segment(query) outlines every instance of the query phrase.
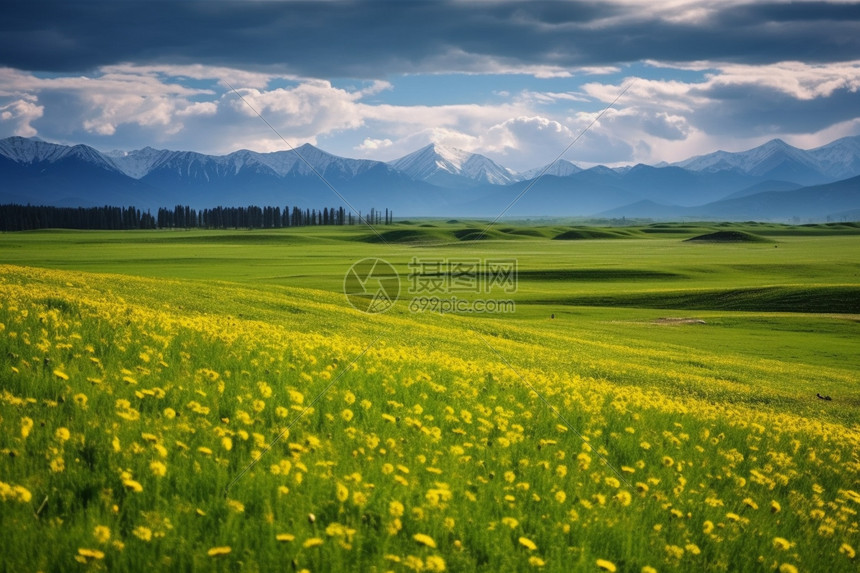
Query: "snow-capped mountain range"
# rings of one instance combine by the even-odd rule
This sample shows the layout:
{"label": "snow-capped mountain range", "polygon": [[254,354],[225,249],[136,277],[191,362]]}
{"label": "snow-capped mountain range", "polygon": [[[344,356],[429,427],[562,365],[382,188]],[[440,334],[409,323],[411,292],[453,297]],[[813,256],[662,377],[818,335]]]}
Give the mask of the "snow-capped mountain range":
{"label": "snow-capped mountain range", "polygon": [[147,148],[131,151],[102,152],[85,145],[68,146],[15,136],[0,140],[0,203],[73,205],[133,204],[144,209],[186,203],[196,207],[255,204],[319,206],[341,204],[341,197],[357,208],[388,207],[404,215],[492,215],[538,177],[543,177],[513,210],[512,215],[593,215],[630,208],[629,218],[637,216],[635,205],[647,204],[649,214],[660,208],[693,208],[728,199],[735,201],[761,193],[796,192],[799,187],[830,184],[860,175],[860,136],[842,138],[819,148],[802,150],[776,139],[744,152],[719,151],[670,164],[582,168],[566,160],[518,173],[478,154],[432,144],[391,162],[339,157],[306,143],[294,150],[265,153],[243,150],[220,156]]}
{"label": "snow-capped mountain range", "polygon": [[674,164],[687,170],[712,172],[732,170],[751,175],[770,176],[777,172],[783,172],[797,179],[798,174],[813,179],[827,178],[836,180],[857,175],[860,170],[860,137],[846,137],[817,148],[809,150],[802,150],[794,147],[779,139],[775,139],[748,151],[736,153],[721,151],[688,159]]}
{"label": "snow-capped mountain range", "polygon": [[446,187],[459,187],[465,185],[469,186],[483,183],[497,185],[505,185],[521,180],[516,172],[501,166],[485,156],[456,149],[449,149],[437,144],[432,144],[389,163],[394,168],[414,179],[424,181]]}

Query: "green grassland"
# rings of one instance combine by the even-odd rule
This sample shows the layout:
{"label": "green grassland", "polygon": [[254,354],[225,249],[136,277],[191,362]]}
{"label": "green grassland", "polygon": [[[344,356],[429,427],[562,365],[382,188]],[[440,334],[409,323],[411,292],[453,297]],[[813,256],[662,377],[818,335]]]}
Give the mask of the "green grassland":
{"label": "green grassland", "polygon": [[[379,227],[309,228],[246,231],[34,232],[0,234],[0,547],[4,568],[17,571],[93,569],[463,571],[467,570],[620,571],[855,571],[860,540],[860,236],[860,225],[684,224],[596,227],[541,222],[525,224],[424,220]],[[517,292],[457,293],[458,298],[511,298],[516,312],[466,314],[410,311],[410,263],[419,260],[517,260]],[[385,314],[366,315],[351,308],[341,290],[349,266],[368,256],[390,261],[401,277],[400,300]]]}

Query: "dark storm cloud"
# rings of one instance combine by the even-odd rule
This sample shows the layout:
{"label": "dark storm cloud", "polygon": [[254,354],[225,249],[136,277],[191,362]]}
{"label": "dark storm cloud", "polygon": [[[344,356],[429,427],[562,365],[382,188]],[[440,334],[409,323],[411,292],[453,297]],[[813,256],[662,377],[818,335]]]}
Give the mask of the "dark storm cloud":
{"label": "dark storm cloud", "polygon": [[854,119],[860,109],[860,92],[844,89],[838,89],[828,96],[805,100],[767,86],[742,85],[714,88],[695,95],[706,95],[708,102],[700,106],[690,119],[692,123],[712,135],[729,135],[738,133],[765,134],[777,132],[790,133],[813,133],[837,123]]}
{"label": "dark storm cloud", "polygon": [[8,5],[0,25],[0,64],[21,69],[59,72],[82,71],[120,62],[151,63],[198,63],[246,68],[273,68],[308,76],[323,77],[349,76],[374,77],[407,72],[481,71],[488,59],[507,66],[552,65],[567,67],[606,65],[650,59],[669,61],[717,60],[762,63],[790,60],[821,62],[855,59],[860,52],[860,4],[759,4],[721,8],[717,2],[706,20],[672,20],[648,15],[648,10],[595,2],[398,2],[152,1],[54,1],[36,0]]}

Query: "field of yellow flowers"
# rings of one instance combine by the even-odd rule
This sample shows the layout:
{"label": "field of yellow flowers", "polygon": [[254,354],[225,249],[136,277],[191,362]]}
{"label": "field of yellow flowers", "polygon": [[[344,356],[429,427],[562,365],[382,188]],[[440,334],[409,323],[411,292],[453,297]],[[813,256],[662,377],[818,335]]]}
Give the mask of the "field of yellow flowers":
{"label": "field of yellow flowers", "polygon": [[[793,376],[775,361],[723,365],[735,374],[726,380],[671,353],[625,347],[622,340],[582,331],[569,340],[516,324],[502,337],[486,321],[418,319],[396,314],[367,318],[345,309],[342,297],[296,288],[271,288],[3,266],[0,273],[0,555],[5,571],[165,570],[226,571],[709,571],[857,571],[860,544],[860,436],[856,403],[841,417],[816,417],[795,411],[790,381],[769,405],[755,402],[747,387]],[[657,379],[711,391],[669,392]],[[576,357],[560,359],[554,348],[576,348]]]}

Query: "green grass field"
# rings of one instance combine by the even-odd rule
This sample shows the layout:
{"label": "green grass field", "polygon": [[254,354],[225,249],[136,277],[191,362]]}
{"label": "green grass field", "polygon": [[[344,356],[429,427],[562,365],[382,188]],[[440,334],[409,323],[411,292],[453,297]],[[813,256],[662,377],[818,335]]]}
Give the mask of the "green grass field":
{"label": "green grass field", "polygon": [[[500,223],[483,235],[485,223],[425,220],[378,228],[308,228],[262,231],[31,232],[0,235],[0,545],[4,569],[14,571],[178,569],[182,570],[437,571],[856,571],[860,528],[860,225],[672,224],[614,227]],[[517,307],[510,313],[447,313],[410,311],[410,262],[504,260],[517,260],[516,292],[455,293],[469,303],[482,298],[511,299]],[[400,299],[383,315],[353,310],[342,291],[349,266],[368,256],[390,261],[401,277]],[[685,241],[718,232],[717,240]]]}

